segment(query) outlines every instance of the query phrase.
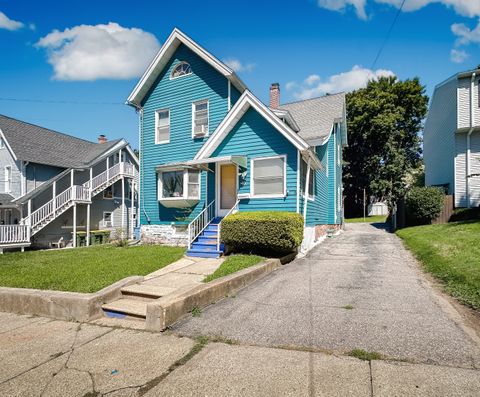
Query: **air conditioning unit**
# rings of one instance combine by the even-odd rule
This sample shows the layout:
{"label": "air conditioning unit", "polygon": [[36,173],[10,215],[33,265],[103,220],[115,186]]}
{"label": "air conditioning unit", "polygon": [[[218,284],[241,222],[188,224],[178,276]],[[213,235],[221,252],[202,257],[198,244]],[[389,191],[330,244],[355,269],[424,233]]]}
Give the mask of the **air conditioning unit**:
{"label": "air conditioning unit", "polygon": [[113,225],[111,221],[105,221],[104,223],[104,227],[111,228],[113,227]]}
{"label": "air conditioning unit", "polygon": [[194,135],[197,136],[203,136],[207,134],[208,130],[208,126],[204,125],[199,125],[201,126],[196,126],[194,131]]}

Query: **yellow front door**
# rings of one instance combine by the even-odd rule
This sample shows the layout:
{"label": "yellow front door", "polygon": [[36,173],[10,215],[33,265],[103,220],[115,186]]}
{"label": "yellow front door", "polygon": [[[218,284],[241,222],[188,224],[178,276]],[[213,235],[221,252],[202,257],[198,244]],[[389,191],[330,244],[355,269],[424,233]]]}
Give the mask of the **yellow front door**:
{"label": "yellow front door", "polygon": [[220,190],[219,199],[219,211],[218,215],[221,216],[225,215],[235,204],[237,197],[237,169],[236,165],[232,164],[224,164],[220,166],[220,180],[219,186]]}

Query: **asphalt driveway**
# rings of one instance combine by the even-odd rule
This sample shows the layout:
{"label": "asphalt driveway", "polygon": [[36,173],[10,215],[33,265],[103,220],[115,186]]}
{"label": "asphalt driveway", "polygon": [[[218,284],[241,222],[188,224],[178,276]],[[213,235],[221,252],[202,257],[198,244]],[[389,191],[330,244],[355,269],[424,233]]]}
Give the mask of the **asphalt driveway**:
{"label": "asphalt driveway", "polygon": [[228,298],[204,310],[201,316],[188,319],[174,327],[174,332],[188,336],[204,335],[231,339],[243,344],[323,349],[335,352],[345,352],[357,348],[381,353],[388,357],[417,362],[447,365],[470,368],[480,368],[480,351],[474,337],[470,337],[461,325],[461,318],[449,303],[426,280],[415,261],[396,236],[374,225],[366,224],[349,224],[345,232],[319,245],[304,258],[298,259],[249,287],[234,297]]}

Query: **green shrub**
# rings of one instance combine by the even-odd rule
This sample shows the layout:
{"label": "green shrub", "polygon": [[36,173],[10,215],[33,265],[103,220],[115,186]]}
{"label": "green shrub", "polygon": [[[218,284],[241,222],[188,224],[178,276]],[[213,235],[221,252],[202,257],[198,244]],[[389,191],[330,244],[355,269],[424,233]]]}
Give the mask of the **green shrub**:
{"label": "green shrub", "polygon": [[255,253],[264,256],[281,256],[296,250],[301,244],[303,237],[303,218],[300,214],[288,212],[278,212],[270,211],[268,212],[242,212],[231,215],[224,219],[221,225],[221,240],[227,246],[229,251],[240,253]]}
{"label": "green shrub", "polygon": [[449,222],[456,222],[463,221],[476,220],[480,219],[480,210],[479,206],[474,208],[463,208],[455,209],[449,220]]}
{"label": "green shrub", "polygon": [[430,187],[413,187],[408,193],[406,199],[406,204],[408,212],[408,217],[409,223],[418,225],[419,224],[428,224],[439,216],[443,207],[444,193],[442,189],[435,187]]}

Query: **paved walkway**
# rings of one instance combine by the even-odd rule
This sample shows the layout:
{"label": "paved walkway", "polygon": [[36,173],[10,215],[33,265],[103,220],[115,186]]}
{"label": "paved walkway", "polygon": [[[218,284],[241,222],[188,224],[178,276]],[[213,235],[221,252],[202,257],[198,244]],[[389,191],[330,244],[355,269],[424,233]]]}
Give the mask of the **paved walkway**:
{"label": "paved walkway", "polygon": [[195,340],[164,333],[151,333],[143,331],[68,322],[43,318],[0,313],[0,397],[101,396],[119,397],[140,396],[180,396],[210,396],[214,397],[237,396],[340,396],[368,397],[375,396],[404,396],[460,397],[477,396],[480,389],[480,371],[442,366],[381,361],[366,362],[354,358],[303,351],[209,342],[202,350]]}
{"label": "paved walkway", "polygon": [[204,311],[201,317],[190,319],[176,327],[175,332],[188,336],[207,335],[224,337],[249,345],[306,347],[338,352],[346,352],[358,348],[379,353],[397,359],[469,368],[480,368],[480,354],[477,343],[463,331],[458,314],[444,298],[440,297],[426,280],[408,251],[404,249],[400,240],[393,234],[369,224],[348,224],[346,232],[319,245],[306,257],[295,261],[242,291],[233,299],[226,299]]}

